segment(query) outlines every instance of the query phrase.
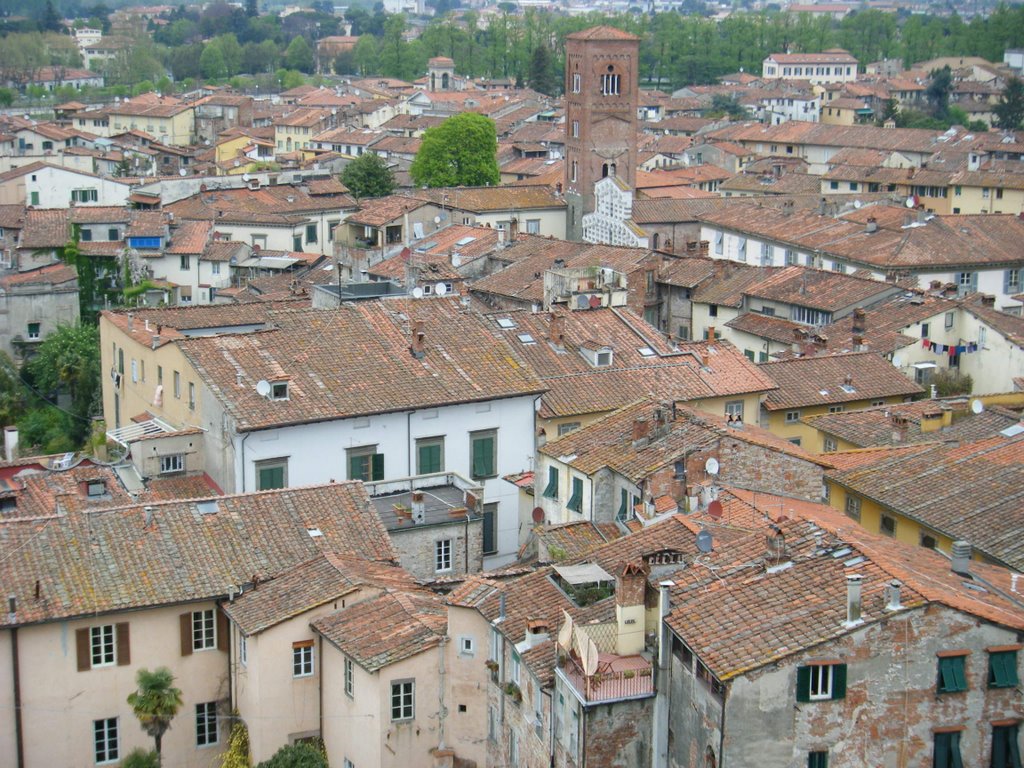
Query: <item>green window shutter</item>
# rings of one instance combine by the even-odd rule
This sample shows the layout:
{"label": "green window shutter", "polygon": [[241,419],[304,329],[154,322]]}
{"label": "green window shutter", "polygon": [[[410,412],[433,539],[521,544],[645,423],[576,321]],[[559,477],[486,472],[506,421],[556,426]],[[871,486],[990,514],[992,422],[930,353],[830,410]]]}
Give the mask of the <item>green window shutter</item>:
{"label": "green window shutter", "polygon": [[947,733],[938,733],[934,735],[933,758],[933,768],[951,768],[949,756],[950,752],[949,747],[949,738],[951,734]]}
{"label": "green window shutter", "polygon": [[990,653],[989,687],[1015,687],[1019,681],[1017,670],[1017,655],[1015,651]]}
{"label": "green window shutter", "polygon": [[548,467],[548,482],[543,494],[547,498],[558,499],[559,472],[556,467]]}
{"label": "green window shutter", "polygon": [[799,702],[810,702],[810,683],[811,671],[809,667],[799,667],[797,670],[797,677],[796,700]]}
{"label": "green window shutter", "polygon": [[828,751],[816,751],[808,753],[808,768],[828,768]]}
{"label": "green window shutter", "polygon": [[284,468],[279,466],[277,467],[267,467],[259,469],[258,478],[258,490],[266,490],[284,488]]}
{"label": "green window shutter", "polygon": [[1003,768],[1009,764],[1007,760],[1007,741],[1005,731],[1006,729],[995,726],[992,732],[992,747],[991,766],[994,768]]}
{"label": "green window shutter", "polygon": [[1019,725],[1002,726],[1001,729],[1005,734],[1004,738],[1007,746],[1008,755],[1007,764],[1010,768],[1021,768],[1022,764],[1018,740]]}
{"label": "green window shutter", "polygon": [[939,672],[938,691],[944,693],[962,691],[966,690],[965,661],[965,656],[939,658]]}
{"label": "green window shutter", "polygon": [[366,472],[366,457],[362,455],[354,455],[349,457],[349,480],[368,480]]}
{"label": "green window shutter", "polygon": [[423,474],[435,473],[441,471],[441,446],[438,444],[428,444],[419,446],[418,455],[419,464],[418,473]]}
{"label": "green window shutter", "polygon": [[960,732],[954,732],[949,734],[949,768],[963,768],[963,765],[960,752]]}
{"label": "green window shutter", "polygon": [[371,475],[370,479],[374,481],[384,480],[384,455],[379,453],[371,455]]}
{"label": "green window shutter", "polygon": [[582,507],[583,483],[581,479],[577,478],[572,478],[572,494],[567,504],[567,508],[576,512],[580,512]]}
{"label": "green window shutter", "polygon": [[494,436],[481,436],[473,438],[472,449],[472,474],[474,478],[481,478],[490,477],[495,474],[494,463]]}
{"label": "green window shutter", "polygon": [[832,699],[842,699],[846,697],[847,668],[847,664],[837,664],[832,666]]}
{"label": "green window shutter", "polygon": [[620,494],[620,506],[617,515],[617,520],[624,521],[628,519],[628,502],[629,494],[625,489],[621,489]]}

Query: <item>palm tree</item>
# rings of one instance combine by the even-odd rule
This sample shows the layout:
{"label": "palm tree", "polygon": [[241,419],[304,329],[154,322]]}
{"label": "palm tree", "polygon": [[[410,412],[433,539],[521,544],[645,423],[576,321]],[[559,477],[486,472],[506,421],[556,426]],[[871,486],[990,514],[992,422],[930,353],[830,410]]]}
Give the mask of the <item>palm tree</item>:
{"label": "palm tree", "polygon": [[160,762],[162,737],[169,728],[172,720],[183,703],[181,690],[173,686],[174,676],[168,668],[160,667],[153,671],[143,668],[138,670],[136,680],[138,689],[128,695],[127,701],[132,707],[144,731],[154,737],[155,749]]}

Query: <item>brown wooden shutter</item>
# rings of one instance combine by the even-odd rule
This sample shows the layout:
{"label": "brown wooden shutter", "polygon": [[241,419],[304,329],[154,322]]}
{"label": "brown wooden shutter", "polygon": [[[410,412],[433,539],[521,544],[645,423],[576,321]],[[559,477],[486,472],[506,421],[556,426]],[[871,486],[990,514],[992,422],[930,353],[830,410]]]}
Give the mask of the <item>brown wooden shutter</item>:
{"label": "brown wooden shutter", "polygon": [[217,649],[228,653],[230,645],[230,635],[228,618],[224,612],[218,608],[216,611],[216,619]]}
{"label": "brown wooden shutter", "polygon": [[129,665],[131,660],[130,651],[130,646],[129,623],[124,622],[115,624],[116,632],[116,643],[117,665],[122,666]]}
{"label": "brown wooden shutter", "polygon": [[193,654],[192,614],[188,612],[180,615],[179,619],[180,627],[180,633],[181,655],[185,656]]}
{"label": "brown wooden shutter", "polygon": [[91,668],[91,656],[90,629],[76,629],[76,639],[77,667],[78,671],[84,671]]}

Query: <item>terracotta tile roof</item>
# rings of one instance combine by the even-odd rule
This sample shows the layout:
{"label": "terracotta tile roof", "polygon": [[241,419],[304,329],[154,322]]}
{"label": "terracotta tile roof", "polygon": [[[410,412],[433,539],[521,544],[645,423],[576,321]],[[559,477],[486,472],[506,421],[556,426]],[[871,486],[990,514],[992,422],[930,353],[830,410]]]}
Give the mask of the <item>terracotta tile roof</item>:
{"label": "terracotta tile roof", "polygon": [[386,197],[365,199],[360,202],[360,209],[352,213],[346,218],[346,222],[368,226],[379,227],[401,218],[405,213],[414,211],[425,206],[425,202],[402,195],[391,195]]}
{"label": "terracotta tile roof", "polygon": [[[804,422],[816,429],[858,447],[880,447],[901,443],[910,443],[944,441],[973,441],[991,437],[1018,422],[1018,414],[996,407],[987,408],[983,413],[976,415],[969,410],[966,398],[922,400],[911,403],[887,405],[852,411],[824,414],[805,418]],[[922,422],[929,416],[941,416],[944,411],[952,411],[952,424],[938,430],[922,431]],[[906,435],[898,439],[894,437],[892,414],[903,416],[907,423]]]}
{"label": "terracotta tile roof", "polygon": [[[1,539],[0,578],[8,592],[17,599],[18,611],[0,618],[4,625],[33,623],[226,596],[227,585],[249,583],[253,577],[269,578],[309,560],[320,551],[353,552],[369,559],[394,559],[392,545],[361,484],[348,482],[219,498],[214,502],[182,501],[151,504],[149,513],[141,505],[86,513],[72,513],[33,520],[0,522]],[[306,529],[317,528],[324,535],[312,538]],[[41,586],[41,598],[35,598],[35,583]]]}
{"label": "terracotta tile roof", "polygon": [[415,582],[409,574],[399,567],[389,563],[371,561],[357,555],[338,555],[328,552],[320,552],[312,559],[266,582],[262,582],[224,606],[225,611],[247,636],[261,632],[281,622],[358,590],[361,586],[374,585],[379,581],[396,588],[415,588]]}
{"label": "terracotta tile roof", "polygon": [[1024,521],[1024,509],[1018,499],[1024,476],[1024,434],[1009,438],[999,435],[972,443],[929,443],[914,451],[878,450],[870,455],[876,460],[848,468],[839,468],[827,474],[830,479],[855,492],[956,540],[966,540],[987,557],[1019,571],[1024,569],[1024,541],[1019,534]]}
{"label": "terracotta tile roof", "polygon": [[606,40],[629,41],[637,41],[641,40],[637,36],[614,27],[603,25],[593,27],[567,35],[567,39],[576,40]]}
{"label": "terracotta tile roof", "polygon": [[[6,479],[3,484],[4,498],[15,498],[15,508],[3,512],[0,522],[22,519],[42,518],[88,510],[104,509],[134,503],[112,469],[83,460],[71,469],[61,471],[46,469],[41,471],[23,470]],[[101,482],[104,487],[103,492],[95,496],[89,496],[86,485],[91,482]],[[53,466],[51,461],[44,466]]]}
{"label": "terracotta tile roof", "polygon": [[710,131],[707,135],[709,139],[720,139],[737,142],[752,142],[764,144],[789,144],[812,145],[845,148],[860,148],[929,153],[940,148],[944,142],[939,140],[943,133],[935,130],[902,128],[890,129],[865,125],[843,126],[797,121],[788,121],[776,126],[769,126],[757,123],[734,124],[721,129]]}
{"label": "terracotta tile roof", "polygon": [[575,456],[568,463],[577,471],[589,475],[608,467],[633,482],[640,482],[656,470],[672,463],[685,453],[713,446],[724,438],[746,442],[823,466],[830,466],[828,460],[812,455],[799,447],[760,428],[745,423],[741,429],[728,427],[725,419],[684,408],[677,408],[676,419],[669,422],[665,434],[652,437],[643,447],[633,447],[632,426],[637,418],[646,418],[653,425],[655,409],[661,406],[650,400],[642,400],[538,448],[539,452],[552,457]]}
{"label": "terracotta tile roof", "polygon": [[749,289],[774,275],[782,268],[768,267],[755,267],[716,259],[716,271],[714,279],[701,281],[692,292],[692,299],[701,303],[735,307],[742,307],[746,293]]}
{"label": "terracotta tile roof", "polygon": [[450,208],[478,213],[509,210],[552,209],[561,209],[566,207],[564,199],[556,195],[550,186],[539,184],[517,186],[437,188],[411,191],[410,196],[439,204],[443,202]]}
{"label": "terracotta tile roof", "polygon": [[432,243],[435,243],[425,251],[429,255],[447,255],[453,252],[459,254],[463,265],[475,259],[493,252],[498,245],[498,231],[493,228],[454,224],[450,224],[424,238],[413,246],[418,250]]}
{"label": "terracotta tile roof", "polygon": [[307,186],[310,195],[314,196],[323,195],[330,195],[345,194],[349,192],[348,188],[337,179],[332,177],[328,179],[314,180],[308,182]]}
{"label": "terracotta tile roof", "polygon": [[68,209],[31,209],[25,211],[25,221],[18,247],[25,249],[39,249],[60,248],[67,244],[71,235],[71,229],[69,223]]}
{"label": "terracotta tile roof", "polygon": [[135,211],[127,228],[127,235],[131,237],[149,237],[166,236],[168,229],[168,216],[162,211]]}
{"label": "terracotta tile roof", "polygon": [[[333,310],[299,310],[277,313],[272,317],[279,329],[249,334],[198,338],[180,342],[180,348],[236,422],[239,431],[402,410],[541,393],[543,385],[510,347],[496,337],[478,315],[460,312],[458,300],[440,299],[402,299],[350,303]],[[288,400],[270,401],[259,395],[254,388],[259,380],[287,377],[290,383]],[[419,360],[410,353],[413,322],[424,322],[425,356]],[[333,339],[330,345],[320,345],[321,338]]]}
{"label": "terracotta tile roof", "polygon": [[657,282],[662,284],[690,288],[694,288],[702,282],[714,276],[719,268],[717,260],[704,257],[689,256],[679,259],[666,260],[657,274]]}
{"label": "terracotta tile roof", "polygon": [[376,598],[362,601],[334,614],[320,618],[312,624],[313,628],[367,671],[373,672],[437,646],[444,636],[447,625],[447,611],[441,598],[429,592],[408,590],[385,593]]}
{"label": "terracotta tile roof", "polygon": [[159,331],[162,343],[181,339],[185,337],[182,331],[222,329],[227,333],[241,326],[262,326],[270,323],[269,314],[272,310],[302,306],[299,299],[241,305],[197,305],[189,307],[179,307],[139,308],[131,310],[105,310],[100,314],[124,333],[128,333],[129,314],[133,315],[131,336],[141,344],[150,345],[154,334]]}
{"label": "terracotta tile roof", "polygon": [[244,242],[234,241],[212,241],[207,244],[203,250],[200,258],[204,261],[229,262],[233,257],[240,261],[248,257],[251,252],[250,246]]}
{"label": "terracotta tile roof", "polygon": [[150,478],[146,483],[146,488],[138,497],[137,502],[155,502],[220,496],[224,493],[206,473],[195,475],[182,475]]}
{"label": "terracotta tile roof", "polygon": [[881,299],[885,294],[894,292],[896,288],[890,284],[870,279],[864,279],[835,272],[799,266],[789,266],[766,277],[746,290],[747,295],[779,302],[799,305],[831,312],[857,305],[870,304]]}
{"label": "terracotta tile roof", "polygon": [[10,274],[0,278],[0,286],[6,289],[19,285],[42,284],[56,285],[77,280],[77,271],[72,267],[62,263],[58,263],[30,271]]}
{"label": "terracotta tile roof", "polygon": [[792,343],[795,339],[794,331],[807,328],[807,326],[786,319],[762,314],[758,312],[745,312],[724,325],[729,328],[781,343]]}
{"label": "terracotta tile roof", "polygon": [[980,294],[975,294],[963,300],[962,305],[966,310],[1013,344],[1024,349],[1024,317],[1013,315],[1000,311],[985,303],[985,298]]}
{"label": "terracotta tile roof", "polygon": [[18,178],[34,172],[46,167],[51,167],[47,163],[40,161],[35,161],[26,165],[12,168],[0,174],[0,182],[5,182],[11,179]]}
{"label": "terracotta tile roof", "polygon": [[[767,410],[771,411],[890,397],[906,397],[921,394],[923,389],[905,376],[887,360],[874,353],[868,352],[797,358],[761,364],[760,368],[778,384],[778,388],[769,393],[763,405]],[[847,376],[852,377],[850,385],[845,389]]]}
{"label": "terracotta tile roof", "polygon": [[24,205],[20,204],[0,204],[0,227],[6,230],[11,229],[17,230],[21,229],[24,223],[24,218],[26,210]]}
{"label": "terracotta tile roof", "polygon": [[[895,578],[903,584],[901,602],[905,610],[917,610],[933,602],[1009,628],[1024,628],[1024,610],[994,590],[966,588],[963,577],[951,572],[948,559],[939,553],[904,544],[850,525],[847,518],[824,506],[805,503],[796,505],[798,518],[777,523],[786,543],[788,567],[771,573],[762,533],[756,533],[701,557],[708,569],[683,569],[673,573],[672,610],[667,623],[719,680],[726,681],[859,629],[846,627],[846,574],[856,573],[862,576],[862,615],[865,626],[884,621],[893,613],[886,608],[885,586]],[[971,563],[980,576],[1002,588],[1009,578],[1002,569]],[[768,508],[774,499],[746,495],[749,502],[773,513],[780,507]]]}
{"label": "terracotta tile roof", "polygon": [[[691,401],[736,394],[767,391],[775,383],[728,342],[682,344],[674,350],[656,330],[641,319],[614,309],[606,308],[583,312],[562,310],[555,313],[564,325],[564,338],[561,350],[550,341],[551,315],[523,310],[490,313],[489,318],[495,328],[538,375],[548,390],[542,397],[539,414],[544,418],[579,415],[609,411],[628,405],[644,394],[681,401]],[[610,346],[613,353],[610,366],[594,367],[578,352],[582,348],[596,348]],[[500,321],[511,321],[513,328],[501,328]],[[525,342],[519,337],[527,333],[533,341]]]}
{"label": "terracotta tile roof", "polygon": [[[887,354],[920,341],[920,333],[916,331],[913,336],[905,334],[915,324],[939,317],[957,308],[956,302],[929,294],[912,291],[897,295],[865,308],[862,323],[863,333],[858,333],[870,350],[878,354]],[[853,349],[852,341],[854,317],[850,315],[821,328],[819,332],[828,337],[830,349]]]}
{"label": "terracotta tile roof", "polygon": [[356,203],[348,194],[326,195],[311,195],[305,187],[289,185],[262,186],[259,190],[241,189],[225,189],[203,192],[167,205],[165,209],[180,219],[215,220],[234,223],[243,222],[277,222],[289,224],[304,220],[305,214],[344,209],[351,210],[356,208]]}
{"label": "terracotta tile roof", "polygon": [[171,242],[165,249],[165,253],[178,254],[201,254],[212,236],[214,225],[212,221],[181,221],[170,232]]}
{"label": "terracotta tile roof", "polygon": [[620,538],[623,534],[615,524],[597,523],[590,521],[579,521],[557,525],[539,526],[534,529],[534,535],[545,544],[552,559],[574,561],[584,557],[595,549],[613,540]]}
{"label": "terracotta tile roof", "polygon": [[70,222],[74,224],[91,224],[126,223],[132,221],[133,213],[131,209],[121,206],[75,206],[69,210],[68,217]]}
{"label": "terracotta tile roof", "polygon": [[779,177],[754,173],[748,173],[744,172],[722,181],[717,188],[721,191],[750,192],[757,194],[772,195],[813,194],[820,192],[821,182],[821,177],[802,173],[787,173]]}

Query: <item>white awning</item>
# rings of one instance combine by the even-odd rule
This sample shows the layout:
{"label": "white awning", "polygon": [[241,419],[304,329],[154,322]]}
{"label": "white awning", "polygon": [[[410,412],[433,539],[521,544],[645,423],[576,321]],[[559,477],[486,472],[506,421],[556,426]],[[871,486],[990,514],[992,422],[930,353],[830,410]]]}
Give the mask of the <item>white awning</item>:
{"label": "white awning", "polygon": [[916,363],[911,366],[914,368],[920,370],[937,368],[937,364],[930,362],[922,362],[920,363]]}
{"label": "white awning", "polygon": [[175,429],[160,419],[155,418],[146,421],[134,422],[122,427],[106,432],[107,437],[125,447],[129,447],[129,443],[144,437],[175,432]]}

